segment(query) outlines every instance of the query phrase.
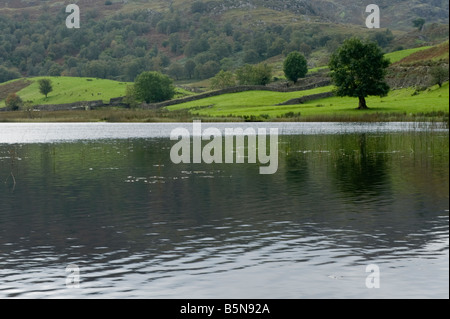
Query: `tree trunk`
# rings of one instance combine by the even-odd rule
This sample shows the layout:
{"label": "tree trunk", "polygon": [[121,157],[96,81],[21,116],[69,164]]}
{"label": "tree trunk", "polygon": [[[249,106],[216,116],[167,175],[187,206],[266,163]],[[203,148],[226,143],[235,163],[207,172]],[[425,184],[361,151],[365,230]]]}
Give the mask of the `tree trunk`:
{"label": "tree trunk", "polygon": [[358,109],[361,110],[367,110],[368,108],[366,102],[365,97],[359,97],[359,105]]}

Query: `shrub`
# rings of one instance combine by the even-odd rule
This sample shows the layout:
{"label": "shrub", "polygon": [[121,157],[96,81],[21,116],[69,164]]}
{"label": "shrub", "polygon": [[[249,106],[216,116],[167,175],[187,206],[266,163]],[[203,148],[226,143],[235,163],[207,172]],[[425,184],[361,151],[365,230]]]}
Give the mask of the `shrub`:
{"label": "shrub", "polygon": [[135,96],[138,101],[144,101],[147,103],[153,103],[171,99],[175,94],[175,90],[172,84],[172,80],[167,76],[155,71],[147,71],[142,73],[136,78],[134,86]]}
{"label": "shrub", "polygon": [[131,108],[137,108],[139,105],[139,103],[136,98],[136,94],[135,89],[133,85],[129,85],[126,87],[126,91],[125,96],[123,100],[123,103],[127,105]]}
{"label": "shrub", "polygon": [[23,104],[23,102],[21,98],[17,95],[14,93],[10,93],[7,97],[5,103],[8,108],[14,111],[18,110]]}
{"label": "shrub", "polygon": [[250,65],[247,64],[240,68],[236,72],[237,79],[240,85],[265,85],[271,82],[272,74],[272,67],[266,64]]}
{"label": "shrub", "polygon": [[444,82],[449,79],[449,71],[448,67],[446,68],[445,68],[441,66],[435,66],[431,68],[431,78],[432,76],[431,83],[433,85],[435,85],[438,84],[440,88]]}
{"label": "shrub", "polygon": [[234,75],[229,71],[225,71],[221,70],[215,77],[211,79],[211,89],[224,89],[228,87],[231,87],[235,85]]}

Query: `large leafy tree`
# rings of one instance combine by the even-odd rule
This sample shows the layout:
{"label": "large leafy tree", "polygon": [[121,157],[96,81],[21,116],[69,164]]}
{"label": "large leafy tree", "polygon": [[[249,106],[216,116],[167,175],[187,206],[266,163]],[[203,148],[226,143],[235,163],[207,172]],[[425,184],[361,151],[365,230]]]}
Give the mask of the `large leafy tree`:
{"label": "large leafy tree", "polygon": [[337,96],[346,96],[359,98],[359,105],[358,109],[368,109],[366,102],[366,96],[386,96],[389,91],[389,85],[385,82],[386,70],[390,63],[384,56],[381,50],[375,43],[369,42],[363,42],[356,38],[352,38],[345,41],[341,47],[332,55],[329,65],[331,72],[331,76],[336,86],[335,92]]}
{"label": "large leafy tree", "polygon": [[306,58],[300,53],[295,51],[290,53],[285,60],[283,67],[286,78],[296,83],[299,78],[304,78],[308,71]]}
{"label": "large leafy tree", "polygon": [[142,73],[136,78],[134,86],[135,91],[136,99],[140,101],[144,101],[147,103],[153,103],[171,99],[175,94],[175,89],[172,84],[172,80],[167,76],[155,71],[147,71]]}

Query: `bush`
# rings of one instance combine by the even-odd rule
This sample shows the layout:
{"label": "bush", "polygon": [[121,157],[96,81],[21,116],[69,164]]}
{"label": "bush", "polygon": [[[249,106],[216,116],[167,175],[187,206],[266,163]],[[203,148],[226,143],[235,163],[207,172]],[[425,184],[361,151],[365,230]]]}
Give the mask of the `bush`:
{"label": "bush", "polygon": [[123,100],[123,103],[127,105],[131,108],[137,108],[139,105],[139,103],[136,98],[136,94],[135,90],[134,85],[129,85],[126,87],[126,91],[125,96]]}
{"label": "bush", "polygon": [[8,108],[14,111],[18,110],[23,104],[23,102],[21,98],[17,95],[14,93],[10,93],[7,97],[5,103]]}
{"label": "bush", "polygon": [[236,72],[237,79],[240,85],[265,85],[271,82],[272,76],[272,67],[266,64],[250,65],[247,64],[240,68]]}
{"label": "bush", "polygon": [[299,118],[301,116],[301,112],[295,113],[291,111],[292,112],[288,112],[278,117],[281,118]]}
{"label": "bush", "polygon": [[234,75],[229,71],[225,71],[221,70],[215,77],[211,79],[211,89],[226,89],[224,88],[235,86],[235,84]]}
{"label": "bush", "polygon": [[134,88],[137,101],[144,101],[147,103],[154,103],[163,101],[171,99],[175,94],[175,90],[172,84],[172,80],[167,76],[155,71],[148,71],[142,73],[136,78]]}
{"label": "bush", "polygon": [[431,68],[431,75],[432,79],[431,80],[431,85],[435,85],[438,84],[440,88],[444,82],[449,79],[449,71],[448,67],[446,68],[445,68],[441,66],[435,66]]}

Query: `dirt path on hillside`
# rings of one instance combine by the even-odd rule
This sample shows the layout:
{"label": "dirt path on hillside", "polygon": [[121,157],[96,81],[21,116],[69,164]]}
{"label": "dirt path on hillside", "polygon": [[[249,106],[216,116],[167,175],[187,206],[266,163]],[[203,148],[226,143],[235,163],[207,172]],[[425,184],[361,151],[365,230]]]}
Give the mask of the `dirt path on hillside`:
{"label": "dirt path on hillside", "polygon": [[21,90],[27,87],[33,82],[25,79],[19,79],[21,80],[14,81],[10,83],[6,84],[0,85],[0,101],[7,98],[7,96],[11,93],[16,93]]}

